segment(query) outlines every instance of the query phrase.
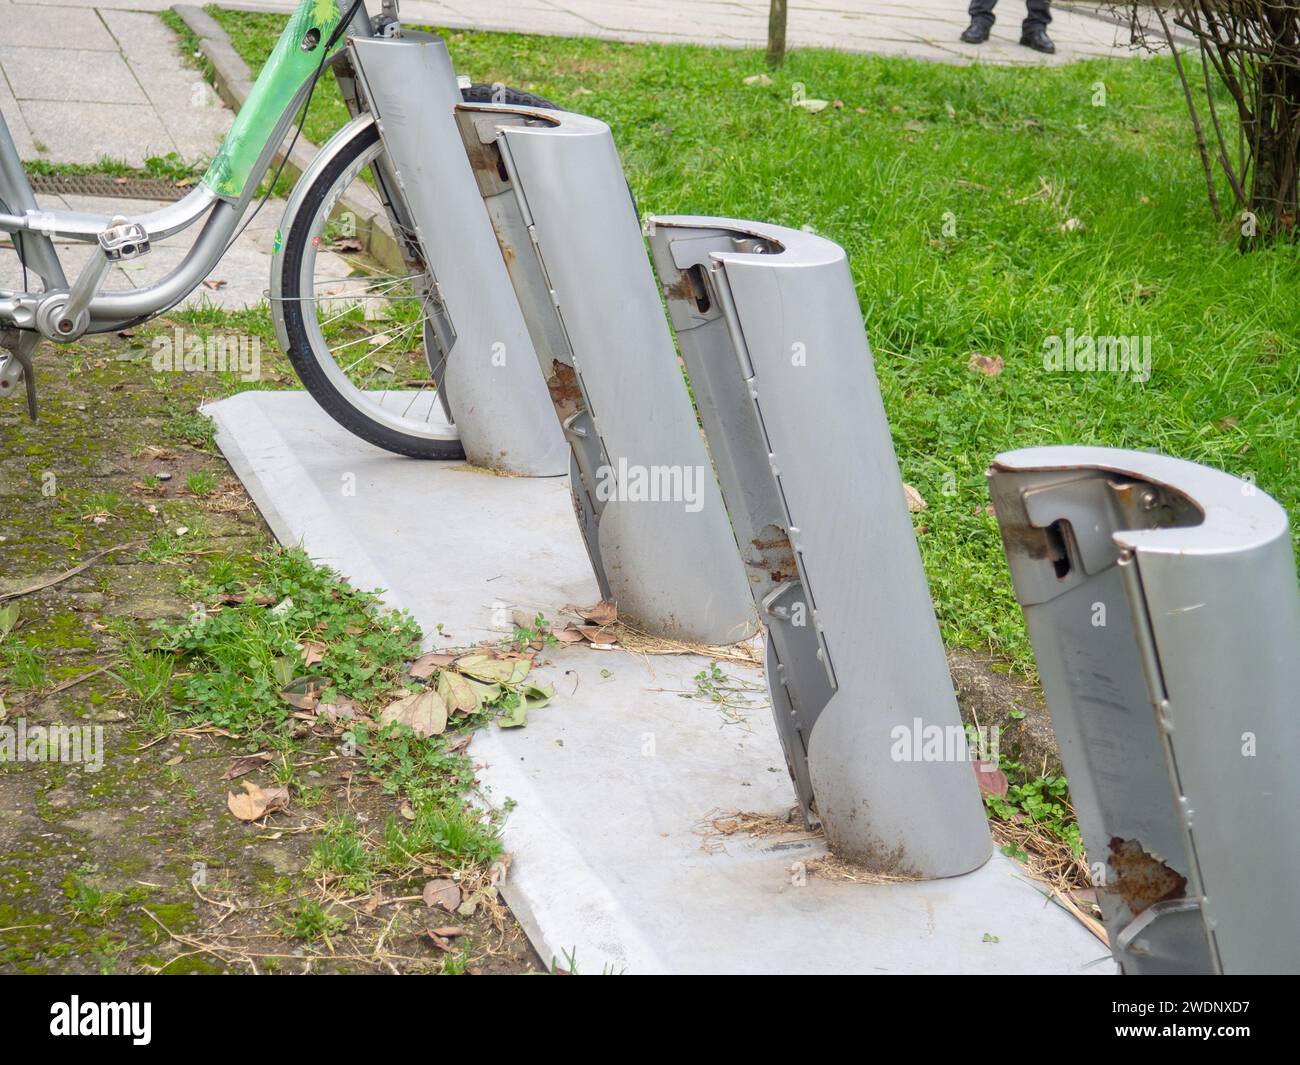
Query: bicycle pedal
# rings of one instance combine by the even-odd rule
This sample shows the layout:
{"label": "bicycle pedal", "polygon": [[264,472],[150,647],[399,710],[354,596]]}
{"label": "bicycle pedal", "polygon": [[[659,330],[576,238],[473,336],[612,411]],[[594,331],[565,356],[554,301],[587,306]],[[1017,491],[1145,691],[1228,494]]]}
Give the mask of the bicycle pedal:
{"label": "bicycle pedal", "polygon": [[116,217],[112,225],[99,233],[97,239],[102,252],[110,262],[117,262],[131,260],[147,254],[151,251],[150,237],[145,227],[141,223],[128,221]]}

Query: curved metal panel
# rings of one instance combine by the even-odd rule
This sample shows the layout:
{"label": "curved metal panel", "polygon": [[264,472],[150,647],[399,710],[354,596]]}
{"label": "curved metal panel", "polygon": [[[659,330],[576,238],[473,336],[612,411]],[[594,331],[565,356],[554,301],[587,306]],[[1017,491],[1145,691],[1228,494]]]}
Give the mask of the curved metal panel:
{"label": "curved metal panel", "polygon": [[[978,868],[991,854],[991,843],[903,490],[853,283],[842,248],[813,234],[746,221],[693,217],[653,217],[649,224],[656,264],[752,586],[769,629],[769,686],[792,777],[807,815],[820,818],[832,847],[880,872],[925,877],[951,876]],[[910,741],[936,731],[951,742],[930,757]]]}
{"label": "curved metal panel", "polygon": [[597,120],[571,113],[465,104],[460,109],[463,136],[546,377],[551,399],[574,452],[574,494],[579,520],[602,592],[617,602],[621,616],[649,633],[685,641],[720,644],[748,638],[757,628],[734,538],[667,326],[635,210],[608,126]]}
{"label": "curved metal panel", "polygon": [[1156,454],[1091,447],[1045,447],[1000,454],[989,471],[990,487],[1012,575],[1031,637],[1116,958],[1128,973],[1293,972],[1300,970],[1300,926],[1292,897],[1300,875],[1300,849],[1292,845],[1300,786],[1294,767],[1300,749],[1300,604],[1286,512],[1254,485],[1218,471]]}

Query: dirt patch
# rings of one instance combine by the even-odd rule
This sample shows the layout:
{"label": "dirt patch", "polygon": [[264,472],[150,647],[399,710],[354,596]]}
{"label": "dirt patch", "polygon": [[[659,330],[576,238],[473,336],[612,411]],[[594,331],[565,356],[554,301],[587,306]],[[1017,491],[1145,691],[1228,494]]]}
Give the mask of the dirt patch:
{"label": "dirt patch", "polygon": [[948,649],[947,654],[949,667],[964,722],[988,729],[997,727],[1001,754],[1025,765],[1027,770],[1038,775],[1057,775],[1063,772],[1052,722],[1041,689],[1029,678],[1012,673],[1005,662],[991,655],[960,649]]}

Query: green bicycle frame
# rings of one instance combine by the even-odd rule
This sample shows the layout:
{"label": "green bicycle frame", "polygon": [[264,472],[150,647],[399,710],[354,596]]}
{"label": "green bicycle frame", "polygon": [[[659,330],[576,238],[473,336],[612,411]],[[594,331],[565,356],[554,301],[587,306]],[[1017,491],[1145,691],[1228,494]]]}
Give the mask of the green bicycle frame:
{"label": "green bicycle frame", "polygon": [[[314,76],[324,57],[321,51],[342,16],[335,0],[301,0],[259,74],[247,99],[240,108],[232,126],[204,176],[203,183],[220,198],[234,200],[242,195],[250,175],[276,126],[305,82]],[[341,47],[342,37],[335,47]]]}

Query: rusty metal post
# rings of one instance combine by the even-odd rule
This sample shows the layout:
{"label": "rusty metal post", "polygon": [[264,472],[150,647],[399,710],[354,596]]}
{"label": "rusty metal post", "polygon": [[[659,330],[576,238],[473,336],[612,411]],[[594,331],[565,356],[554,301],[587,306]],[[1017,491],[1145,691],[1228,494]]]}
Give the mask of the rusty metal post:
{"label": "rusty metal post", "polygon": [[989,472],[990,489],[1015,589],[1024,612],[1114,955],[1126,974],[1300,972],[1300,925],[1294,896],[1300,879],[1300,848],[1295,845],[1295,816],[1300,807],[1300,605],[1287,514],[1254,485],[1213,469],[1150,453],[1087,447],[1042,447],[998,455]]}

